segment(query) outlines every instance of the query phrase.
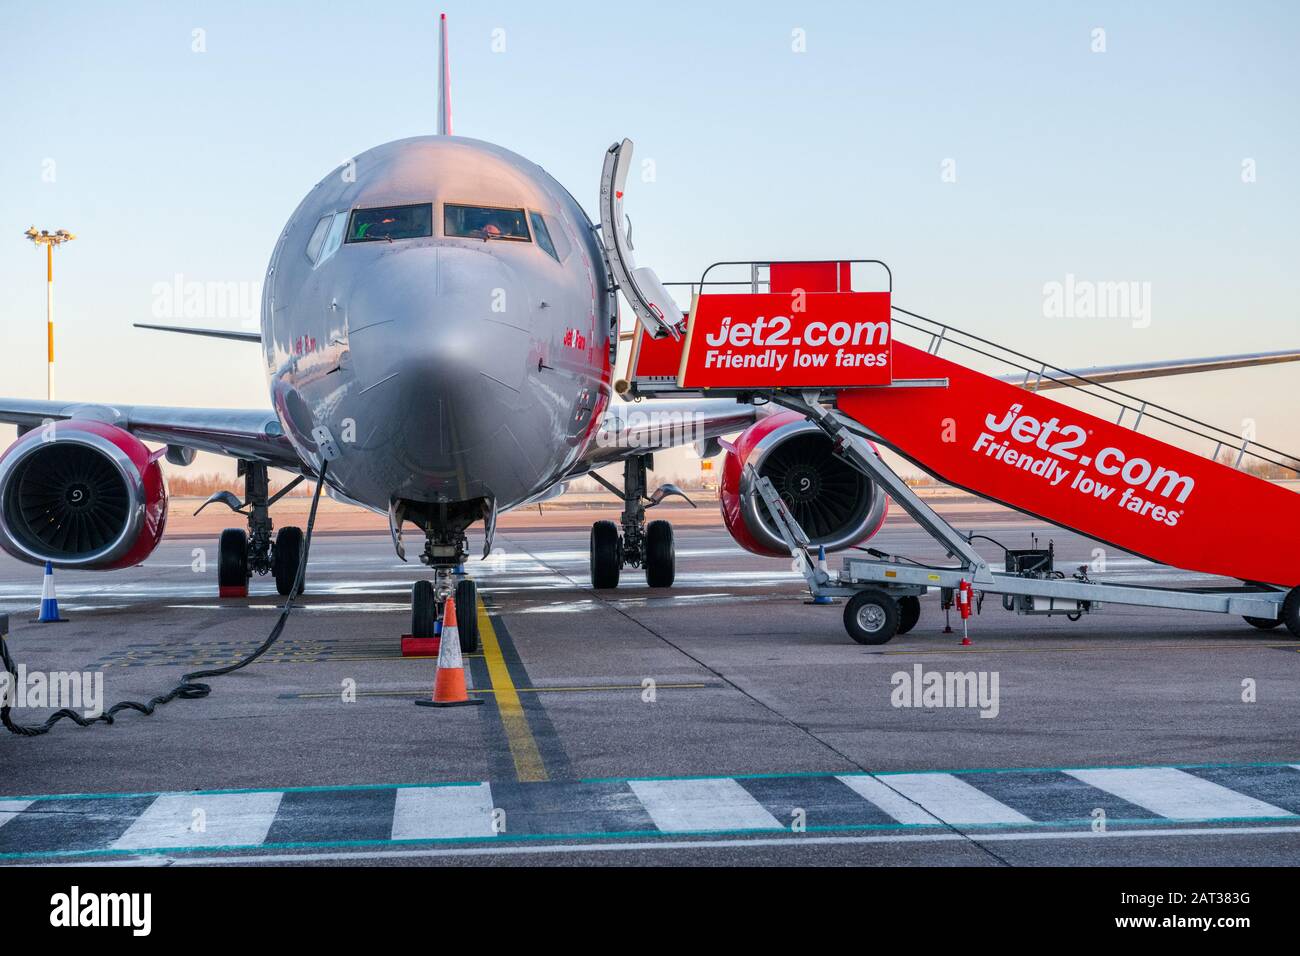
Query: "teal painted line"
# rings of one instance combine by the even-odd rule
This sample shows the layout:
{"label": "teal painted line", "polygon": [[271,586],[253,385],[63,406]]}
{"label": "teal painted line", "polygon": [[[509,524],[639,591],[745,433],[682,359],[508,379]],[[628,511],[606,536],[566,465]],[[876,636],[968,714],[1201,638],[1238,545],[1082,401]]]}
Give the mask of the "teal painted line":
{"label": "teal painted line", "polygon": [[[686,837],[733,836],[769,836],[785,834],[795,841],[803,834],[782,828],[746,828],[723,830],[671,831],[648,830],[611,832],[582,832],[559,834],[501,834],[493,836],[384,840],[311,841],[234,845],[223,845],[126,849],[61,850],[0,853],[0,860],[64,859],[84,857],[124,857],[200,853],[215,853],[265,850],[324,849],[489,844],[496,843],[557,842],[585,840],[670,839]],[[802,833],[911,832],[924,831],[945,832],[955,828],[961,833],[968,828],[1009,831],[1014,829],[1037,830],[1056,828],[1065,834],[1081,827],[1092,827],[1091,818],[1061,821],[1032,821],[1025,823],[954,824],[873,824],[809,827]],[[1251,817],[1188,819],[1128,819],[1108,821],[1108,829],[1115,826],[1149,827],[1195,824],[1293,822],[1296,816],[1284,817]]]}
{"label": "teal painted line", "polygon": [[[1128,765],[982,768],[923,770],[859,771],[829,771],[741,774],[714,773],[710,774],[595,778],[582,778],[575,781],[553,781],[557,783],[619,783],[635,781],[701,780],[706,779],[789,779],[830,778],[843,776],[866,777],[885,777],[904,774],[954,774],[1060,772],[1089,769],[1224,769],[1285,768],[1300,764],[1300,758],[1276,762]],[[47,800],[105,799],[134,798],[176,793],[203,796],[274,793],[350,792],[389,789],[413,789],[451,787],[476,787],[487,781],[454,781],[444,782],[318,785],[295,787],[272,787],[181,791],[158,791],[115,793],[86,793],[31,795],[0,795],[0,799],[40,801]]]}

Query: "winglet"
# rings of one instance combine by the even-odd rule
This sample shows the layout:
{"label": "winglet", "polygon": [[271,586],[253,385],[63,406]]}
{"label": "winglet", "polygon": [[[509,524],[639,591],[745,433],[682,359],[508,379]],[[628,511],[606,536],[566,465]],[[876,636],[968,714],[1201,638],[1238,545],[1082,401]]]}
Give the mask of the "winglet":
{"label": "winglet", "polygon": [[440,58],[439,81],[439,112],[437,134],[442,135],[452,135],[452,125],[450,79],[450,72],[448,52],[447,19],[444,12],[440,20]]}

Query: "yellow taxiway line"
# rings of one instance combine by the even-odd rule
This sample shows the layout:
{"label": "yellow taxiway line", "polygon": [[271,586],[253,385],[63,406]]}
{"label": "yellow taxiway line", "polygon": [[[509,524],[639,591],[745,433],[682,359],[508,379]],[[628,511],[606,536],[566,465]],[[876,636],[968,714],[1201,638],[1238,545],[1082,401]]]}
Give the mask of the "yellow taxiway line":
{"label": "yellow taxiway line", "polygon": [[481,648],[487,667],[491,686],[514,763],[517,779],[521,782],[541,782],[549,779],[546,769],[516,688],[507,668],[498,639],[481,596],[478,600],[478,626]]}

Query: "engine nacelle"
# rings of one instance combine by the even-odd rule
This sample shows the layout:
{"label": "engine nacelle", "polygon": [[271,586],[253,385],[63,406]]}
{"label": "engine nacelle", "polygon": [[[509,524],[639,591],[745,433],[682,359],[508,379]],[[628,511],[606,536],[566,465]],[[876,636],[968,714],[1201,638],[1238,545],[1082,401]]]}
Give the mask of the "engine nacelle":
{"label": "engine nacelle", "polygon": [[888,498],[869,477],[833,454],[833,441],[815,424],[794,411],[775,414],[758,421],[741,434],[725,455],[720,494],[722,513],[726,527],[738,544],[754,554],[777,556],[789,553],[762,500],[755,494],[744,467],[748,463],[760,477],[767,477],[815,546],[823,546],[829,551],[847,548],[873,536],[884,522]]}
{"label": "engine nacelle", "polygon": [[22,436],[0,458],[0,547],[18,559],[38,565],[48,561],[58,567],[87,570],[108,570],[140,564],[157,546],[165,528],[167,509],[166,485],[158,460],[164,451],[151,452],[139,439],[119,427],[95,421],[71,420],[38,427]]}

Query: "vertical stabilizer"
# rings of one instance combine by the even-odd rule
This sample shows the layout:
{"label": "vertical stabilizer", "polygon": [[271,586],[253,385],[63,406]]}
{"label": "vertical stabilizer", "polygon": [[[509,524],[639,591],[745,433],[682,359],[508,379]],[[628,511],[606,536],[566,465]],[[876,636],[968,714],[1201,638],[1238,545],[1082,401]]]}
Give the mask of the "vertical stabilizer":
{"label": "vertical stabilizer", "polygon": [[452,125],[450,79],[450,70],[448,52],[447,19],[445,12],[440,18],[440,52],[439,75],[439,108],[437,132],[440,135],[452,135]]}

